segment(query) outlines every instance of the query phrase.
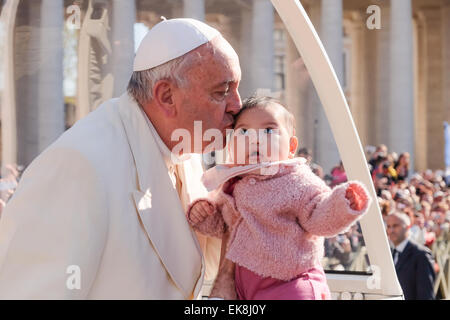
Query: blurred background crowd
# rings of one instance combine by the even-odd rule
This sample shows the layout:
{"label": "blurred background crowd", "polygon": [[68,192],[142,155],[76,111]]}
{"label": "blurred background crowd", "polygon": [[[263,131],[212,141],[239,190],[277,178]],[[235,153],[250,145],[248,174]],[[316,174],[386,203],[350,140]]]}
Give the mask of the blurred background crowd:
{"label": "blurred background crowd", "polygon": [[[440,267],[436,255],[443,250],[448,250],[448,245],[450,238],[450,194],[449,190],[450,178],[443,170],[426,170],[422,172],[411,172],[410,163],[410,156],[407,152],[399,154],[390,151],[383,144],[376,147],[372,146],[366,146],[366,157],[376,192],[379,206],[386,226],[386,217],[395,212],[400,212],[408,215],[411,222],[409,229],[409,239],[430,249],[435,257],[435,274],[439,273],[439,268],[449,268],[448,261]],[[364,245],[364,239],[359,224],[352,227],[347,233],[325,240],[325,252],[324,267],[329,270],[365,272],[370,265]],[[325,173],[323,169],[312,160],[311,152],[304,148],[299,150],[298,155],[306,158],[309,162],[312,170],[331,187],[347,181],[347,177],[342,162],[335,166],[329,173]]]}

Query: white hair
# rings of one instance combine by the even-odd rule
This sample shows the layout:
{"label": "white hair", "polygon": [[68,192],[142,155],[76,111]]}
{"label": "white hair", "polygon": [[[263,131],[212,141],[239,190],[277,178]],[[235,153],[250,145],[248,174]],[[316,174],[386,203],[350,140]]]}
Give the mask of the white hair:
{"label": "white hair", "polygon": [[[188,86],[189,82],[185,75],[186,75],[186,71],[202,58],[202,54],[197,50],[193,50],[179,57],[169,61],[163,64],[147,70],[141,71],[135,71],[133,72],[127,88],[128,93],[142,106],[144,105],[153,99],[153,88],[157,81],[162,80],[169,80],[174,82],[177,87],[184,87]],[[214,46],[209,41],[207,43],[201,46],[207,46],[208,49],[212,49],[213,54],[215,54]]]}
{"label": "white hair", "polygon": [[396,217],[401,220],[406,227],[412,226],[411,225],[411,220],[409,216],[406,213],[395,211],[394,212],[389,215],[391,215]]}

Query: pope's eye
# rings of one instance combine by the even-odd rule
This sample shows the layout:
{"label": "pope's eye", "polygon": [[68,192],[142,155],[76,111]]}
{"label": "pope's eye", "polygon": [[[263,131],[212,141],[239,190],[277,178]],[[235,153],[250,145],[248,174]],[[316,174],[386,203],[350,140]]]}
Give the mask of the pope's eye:
{"label": "pope's eye", "polygon": [[214,96],[218,99],[222,100],[228,95],[230,91],[228,87],[226,90],[223,90],[214,92]]}
{"label": "pope's eye", "polygon": [[271,128],[266,128],[265,130],[264,128],[264,133],[269,134],[273,133],[273,130],[275,129]]}
{"label": "pope's eye", "polygon": [[243,128],[240,128],[238,132],[239,134],[243,135],[247,133],[247,129]]}

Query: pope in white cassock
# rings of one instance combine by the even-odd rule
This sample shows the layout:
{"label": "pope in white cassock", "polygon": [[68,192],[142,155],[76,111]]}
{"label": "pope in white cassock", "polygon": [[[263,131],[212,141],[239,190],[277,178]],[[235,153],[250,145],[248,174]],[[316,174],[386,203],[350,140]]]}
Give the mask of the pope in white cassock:
{"label": "pope in white cassock", "polygon": [[194,121],[201,121],[203,131],[214,128],[224,133],[232,125],[233,117],[241,108],[241,101],[237,90],[241,76],[238,57],[230,45],[218,31],[199,21],[191,19],[173,19],[160,22],[145,37],[135,57],[134,70],[126,92],[121,97],[109,100],[78,122],[32,162],[23,175],[15,194],[7,205],[0,221],[0,299],[191,299],[199,297],[204,278],[216,276],[221,241],[196,235],[185,220],[185,207],[195,198],[205,196],[206,191],[199,180],[203,172],[200,153],[212,142],[202,142],[194,153],[171,157],[171,150],[180,142],[171,140],[172,131],[183,128],[192,135],[192,148],[194,144]]}

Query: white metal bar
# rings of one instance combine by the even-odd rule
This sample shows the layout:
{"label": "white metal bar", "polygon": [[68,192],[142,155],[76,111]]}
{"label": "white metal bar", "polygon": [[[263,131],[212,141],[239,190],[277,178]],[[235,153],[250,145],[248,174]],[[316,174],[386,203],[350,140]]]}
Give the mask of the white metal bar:
{"label": "white metal bar", "polygon": [[[370,193],[373,200],[365,217],[360,221],[371,264],[380,271],[380,293],[389,296],[402,296],[402,290],[399,284],[390,252],[389,246],[376,195],[361,143],[344,95],[330,61],[315,29],[301,4],[298,0],[271,0],[274,6],[285,25],[302,57],[319,96],[336,141],[337,146],[348,176],[349,180],[358,180],[365,184]],[[368,287],[366,291],[370,291]]]}
{"label": "white metal bar", "polygon": [[16,108],[14,64],[14,31],[17,11],[20,0],[8,0],[4,6],[0,18],[0,22],[3,26],[3,38],[0,42],[5,44],[3,55],[0,60],[2,65],[4,80],[4,86],[1,103],[2,135],[2,166],[9,164],[13,164],[17,163],[17,138],[16,115]]}

